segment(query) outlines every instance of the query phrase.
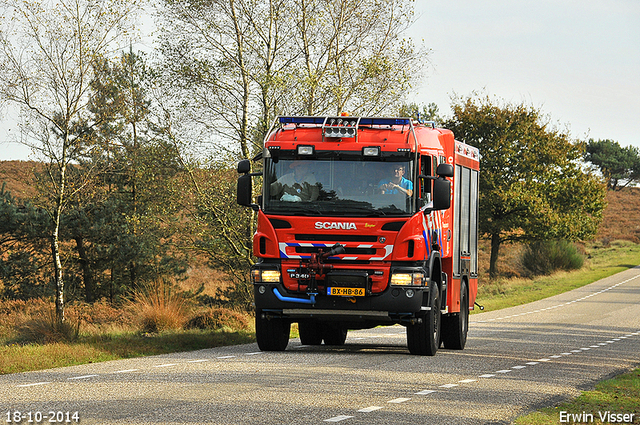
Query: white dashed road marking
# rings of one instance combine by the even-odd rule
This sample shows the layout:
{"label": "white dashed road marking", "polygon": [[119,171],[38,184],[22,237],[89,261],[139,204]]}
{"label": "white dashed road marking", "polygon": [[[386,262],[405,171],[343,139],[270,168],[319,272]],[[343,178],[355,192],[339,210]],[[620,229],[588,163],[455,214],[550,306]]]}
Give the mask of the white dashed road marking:
{"label": "white dashed road marking", "polygon": [[460,385],[456,384],[450,383],[452,384],[448,384],[440,385],[440,388],[451,388],[459,386]]}
{"label": "white dashed road marking", "polygon": [[422,390],[424,391],[416,392],[415,395],[427,395],[437,392],[434,390]]}
{"label": "white dashed road marking", "polygon": [[128,369],[126,370],[121,370],[113,372],[111,372],[115,374],[124,373],[128,373],[137,371],[140,369]]}
{"label": "white dashed road marking", "polygon": [[37,382],[39,383],[35,383],[27,384],[17,385],[17,387],[30,387],[44,385],[50,384],[52,382]]}
{"label": "white dashed road marking", "polygon": [[383,408],[384,407],[376,406],[372,406],[358,410],[358,412],[365,413],[369,413]]}
{"label": "white dashed road marking", "polygon": [[341,415],[329,419],[325,419],[324,422],[339,422],[348,419],[353,418],[353,416],[349,416]]}
{"label": "white dashed road marking", "polygon": [[411,398],[395,398],[397,399],[390,400],[386,403],[391,403],[398,404],[403,403],[407,401],[411,400]]}
{"label": "white dashed road marking", "polygon": [[86,379],[91,378],[99,376],[94,374],[92,375],[87,375],[75,377],[67,378],[70,380],[75,380]]}

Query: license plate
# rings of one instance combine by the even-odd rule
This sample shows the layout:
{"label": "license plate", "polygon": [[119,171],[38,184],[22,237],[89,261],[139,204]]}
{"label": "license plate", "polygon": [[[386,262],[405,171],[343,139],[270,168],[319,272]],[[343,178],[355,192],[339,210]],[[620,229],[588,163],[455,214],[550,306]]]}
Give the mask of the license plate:
{"label": "license plate", "polygon": [[340,296],[365,296],[365,288],[359,288],[337,287],[331,287],[327,289],[327,295]]}

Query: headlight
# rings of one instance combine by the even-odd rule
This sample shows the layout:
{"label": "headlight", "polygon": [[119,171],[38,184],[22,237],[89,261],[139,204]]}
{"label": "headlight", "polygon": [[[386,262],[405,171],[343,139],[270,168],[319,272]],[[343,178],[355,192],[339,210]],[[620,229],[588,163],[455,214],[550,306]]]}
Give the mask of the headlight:
{"label": "headlight", "polygon": [[252,277],[254,282],[276,283],[280,282],[280,278],[281,274],[279,270],[266,270],[254,269],[252,272]]}
{"label": "headlight", "polygon": [[404,286],[423,286],[427,283],[424,277],[424,273],[394,273],[391,277],[391,285]]}

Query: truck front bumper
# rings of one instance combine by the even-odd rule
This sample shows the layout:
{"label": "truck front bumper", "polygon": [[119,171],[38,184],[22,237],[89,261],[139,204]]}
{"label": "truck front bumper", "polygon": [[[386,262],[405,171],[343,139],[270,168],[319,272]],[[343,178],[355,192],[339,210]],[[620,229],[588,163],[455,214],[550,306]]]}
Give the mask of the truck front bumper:
{"label": "truck front bumper", "polygon": [[274,283],[255,283],[254,291],[256,310],[263,314],[293,319],[312,319],[335,320],[354,322],[364,322],[384,324],[389,323],[411,323],[427,309],[429,289],[427,286],[415,287],[391,287],[380,294],[358,297],[350,297],[288,293],[282,284]]}

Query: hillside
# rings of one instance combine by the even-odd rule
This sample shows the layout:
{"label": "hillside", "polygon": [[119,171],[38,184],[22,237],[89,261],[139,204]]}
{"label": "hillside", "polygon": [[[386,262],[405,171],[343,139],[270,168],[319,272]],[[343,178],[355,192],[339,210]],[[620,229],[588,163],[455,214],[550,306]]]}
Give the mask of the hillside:
{"label": "hillside", "polygon": [[33,178],[33,170],[37,163],[32,161],[0,161],[0,190],[5,184],[5,190],[11,192],[12,195],[18,198],[30,197],[36,193],[32,186]]}
{"label": "hillside", "polygon": [[626,188],[620,191],[608,191],[607,198],[608,205],[604,214],[604,220],[600,227],[596,238],[606,244],[609,241],[617,239],[629,240],[640,244],[640,188],[634,187],[632,188]]}

